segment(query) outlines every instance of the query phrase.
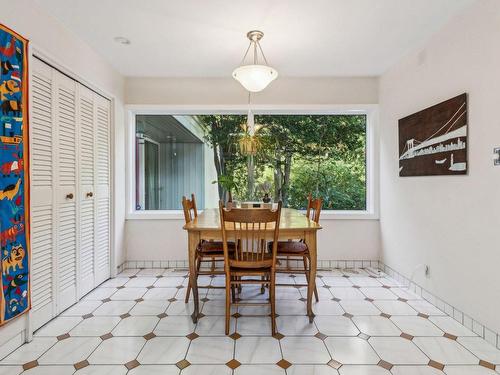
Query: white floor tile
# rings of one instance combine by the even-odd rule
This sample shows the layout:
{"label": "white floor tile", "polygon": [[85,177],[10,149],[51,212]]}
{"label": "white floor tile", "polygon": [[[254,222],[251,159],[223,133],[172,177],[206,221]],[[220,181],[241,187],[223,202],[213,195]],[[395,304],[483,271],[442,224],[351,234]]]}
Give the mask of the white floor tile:
{"label": "white floor tile", "polygon": [[187,286],[187,279],[186,279],[182,277],[163,277],[158,279],[157,279],[155,283],[153,285],[156,287],[169,287],[174,288],[180,285],[184,285]]}
{"label": "white floor tile", "polygon": [[[281,316],[277,318],[277,326],[278,332],[285,335],[300,336],[311,336],[317,333],[318,331],[314,323],[310,323],[308,316]],[[326,319],[330,320],[330,317],[326,317]]]}
{"label": "white floor tile", "polygon": [[208,315],[225,315],[225,301],[223,300],[211,300],[204,303],[203,302],[202,310],[201,310],[203,314]]}
{"label": "white floor tile", "polygon": [[465,347],[480,359],[500,366],[500,350],[496,348],[481,338],[479,337],[459,337],[457,341]]}
{"label": "white floor tile", "polygon": [[63,316],[82,316],[91,313],[97,309],[103,303],[99,300],[82,300],[65,311],[60,315]]}
{"label": "white floor tile", "polygon": [[476,334],[462,325],[454,319],[450,317],[446,316],[432,316],[428,318],[436,325],[442,330],[447,333],[457,336],[477,336]]}
{"label": "white floor tile", "polygon": [[352,318],[352,319],[360,331],[370,336],[399,336],[401,332],[391,321],[391,320],[384,317],[378,316],[356,316]]}
{"label": "white floor tile", "polygon": [[117,278],[113,278],[106,281],[99,286],[101,288],[116,288],[124,285],[129,281],[127,278],[121,277],[115,277]]}
{"label": "white floor tile", "polygon": [[[223,336],[225,333],[225,316],[206,316],[200,319],[199,318],[195,331],[198,335],[203,336]],[[230,333],[235,332],[236,319],[230,317]]]}
{"label": "white floor tile", "polygon": [[399,297],[402,298],[409,300],[422,300],[422,298],[413,292],[406,288],[391,288],[391,291]]}
{"label": "white floor tile", "polygon": [[340,303],[344,311],[353,315],[380,315],[381,311],[371,302],[363,300],[342,300]]}
{"label": "white floor tile", "polygon": [[[336,315],[341,315],[345,312],[341,305],[337,302],[331,300],[331,298],[327,300],[321,300],[321,298],[319,302],[314,302],[312,308],[313,306],[313,312],[317,315],[329,315],[327,316]],[[306,310],[306,305],[304,302],[300,302],[303,304],[302,316]],[[284,315],[281,312],[280,315]]]}
{"label": "white floor tile", "polygon": [[145,288],[129,288],[125,287],[127,288],[121,289],[119,290],[110,297],[111,300],[129,300],[129,301],[141,298],[148,290]]}
{"label": "white floor tile", "polygon": [[424,300],[409,300],[407,303],[412,307],[418,312],[428,315],[445,315],[445,313],[440,310],[439,309],[428,302]]}
{"label": "white floor tile", "polygon": [[[276,300],[284,300],[288,299],[293,300],[297,300],[303,297],[300,292],[296,288],[290,287],[276,287]],[[267,293],[266,291],[266,295],[267,297]]]}
{"label": "white floor tile", "polygon": [[130,315],[137,316],[155,316],[165,312],[169,305],[169,301],[153,300],[146,300],[136,304],[133,308],[129,311]]}
{"label": "white floor tile", "polygon": [[447,375],[497,375],[498,373],[494,371],[478,365],[471,365],[467,366],[446,366],[444,370]]}
{"label": "white floor tile", "polygon": [[124,285],[128,288],[141,287],[146,287],[154,285],[158,280],[156,277],[138,277],[136,278],[131,279]]}
{"label": "white floor tile", "polygon": [[437,327],[429,320],[421,317],[415,316],[393,316],[390,318],[397,327],[403,332],[413,336],[443,336],[444,332]]}
{"label": "white floor tile", "polygon": [[67,333],[82,321],[84,319],[80,316],[78,317],[68,316],[64,316],[62,317],[58,317],[54,319],[45,325],[35,332],[35,336],[58,336]]}
{"label": "white floor tile", "polygon": [[102,342],[100,346],[92,353],[88,360],[90,364],[123,364],[135,359],[145,343],[147,341],[141,337],[114,337]]}
{"label": "white floor tile", "polygon": [[394,300],[380,300],[372,302],[376,307],[384,313],[391,315],[403,315],[416,316],[418,312],[409,305],[405,302]]}
{"label": "white floor tile", "polygon": [[24,371],[23,370],[22,366],[16,366],[12,365],[6,366],[8,365],[0,365],[0,375],[18,375],[22,373]]}
{"label": "white floor tile", "polygon": [[323,342],[317,338],[313,337],[286,337],[279,341],[282,348],[283,358],[293,364],[325,364],[329,362],[331,358]]}
{"label": "white floor tile", "polygon": [[141,365],[129,371],[127,375],[179,375],[179,369],[174,365]]}
{"label": "white floor tile", "polygon": [[417,337],[412,340],[430,359],[446,365],[449,364],[479,364],[479,359],[473,355],[466,349],[454,340],[442,337],[434,337],[430,338],[426,337]]}
{"label": "white floor tile", "polygon": [[92,313],[96,316],[119,316],[123,314],[127,313],[133,308],[136,303],[135,301],[112,301],[104,303]]}
{"label": "white floor tile", "polygon": [[381,359],[392,364],[406,364],[410,365],[427,364],[430,360],[422,352],[422,351],[409,340],[399,337],[371,337],[368,341],[377,353]]}
{"label": "white floor tile", "polygon": [[167,300],[177,295],[178,289],[174,288],[154,288],[147,291],[142,298],[145,300]]}
{"label": "white floor tile", "polygon": [[199,337],[191,342],[186,359],[193,364],[219,364],[226,363],[233,358],[234,344],[234,340],[228,337]]}
{"label": "white floor tile", "polygon": [[57,342],[56,337],[35,337],[31,342],[22,346],[9,355],[0,362],[1,365],[8,364],[23,364],[37,359],[38,358]]}
{"label": "white floor tile", "polygon": [[287,375],[338,375],[338,371],[327,365],[293,365],[287,369]]}
{"label": "white floor tile", "polygon": [[323,283],[330,286],[335,287],[352,287],[353,285],[347,278],[339,276],[340,277],[332,276],[334,277],[328,276],[326,276],[322,278]]}
{"label": "white floor tile", "polygon": [[91,292],[86,295],[83,299],[84,300],[102,300],[104,299],[109,298],[119,289],[113,288],[97,288]]}
{"label": "white floor tile", "polygon": [[331,287],[330,291],[334,297],[339,299],[342,300],[349,300],[353,299],[358,300],[363,300],[367,297],[362,293],[361,294],[360,290],[352,287]]}
{"label": "white floor tile", "polygon": [[33,368],[24,372],[23,375],[69,375],[74,374],[75,370],[73,366],[40,366]]}
{"label": "white floor tile", "polygon": [[164,274],[165,270],[166,269],[160,268],[146,268],[148,269],[143,269],[138,272],[137,275],[138,276],[159,276]]}
{"label": "white floor tile", "polygon": [[[256,366],[248,365],[243,365],[234,370],[234,374],[237,375],[285,375],[285,371],[279,367],[275,365],[265,365],[259,366],[256,370]],[[256,372],[257,369],[257,374]]]}
{"label": "white floor tile", "polygon": [[[229,367],[225,365],[191,365],[184,369],[181,373],[183,375],[232,375],[232,371]],[[143,375],[149,375],[148,373]],[[157,375],[163,375],[162,373]],[[256,373],[252,375],[257,375]]]}
{"label": "white floor tile", "polygon": [[376,364],[380,361],[379,357],[366,340],[356,337],[328,337],[324,341],[333,359],[342,364]]}
{"label": "white floor tile", "polygon": [[367,297],[376,300],[397,300],[398,297],[388,289],[379,287],[373,288],[361,288],[360,291]]}
{"label": "white floor tile", "polygon": [[185,358],[190,342],[186,337],[156,337],[148,341],[138,356],[139,363],[144,364],[174,364]]}
{"label": "white floor tile", "polygon": [[91,365],[78,370],[74,375],[123,375],[127,374],[127,368],[122,365]]}
{"label": "white floor tile", "polygon": [[154,328],[154,333],[158,336],[184,336],[194,331],[196,326],[192,321],[191,316],[184,316],[180,315],[178,316],[168,316],[160,320],[155,329]]}
{"label": "white floor tile", "polygon": [[38,361],[41,364],[53,365],[64,364],[71,365],[82,361],[86,359],[101,342],[101,339],[96,337],[71,337],[64,340],[60,341],[45,353]]}
{"label": "white floor tile", "polygon": [[184,300],[180,300],[170,303],[170,304],[167,309],[166,313],[169,315],[183,315],[187,316],[192,314],[194,310],[194,305],[191,298],[187,305],[186,303],[185,305]]}
{"label": "white floor tile", "polygon": [[305,315],[307,308],[306,304],[302,301],[298,300],[276,300],[276,313],[280,315]]}
{"label": "white floor tile", "polygon": [[140,270],[138,269],[126,268],[128,269],[125,269],[120,273],[116,276],[119,277],[128,277],[136,275]]}
{"label": "white floor tile", "polygon": [[132,316],[121,320],[121,322],[113,329],[112,334],[115,336],[143,336],[153,331],[160,319],[156,317],[148,316]]}
{"label": "white floor tile", "polygon": [[96,316],[84,320],[78,325],[69,332],[71,336],[100,336],[105,334],[111,332],[120,321],[121,319],[118,317],[104,316]]}
{"label": "white floor tile", "polygon": [[242,317],[237,319],[237,325],[236,330],[239,334],[244,335],[271,335],[272,330],[271,323],[271,319],[265,315],[261,317]]}
{"label": "white floor tile", "polygon": [[356,285],[362,287],[381,287],[383,284],[381,282],[374,278],[370,278],[365,276],[366,277],[350,277],[348,280],[353,284],[351,285]]}
{"label": "white floor tile", "polygon": [[357,336],[360,332],[351,319],[343,316],[317,316],[314,320],[320,332],[328,336]]}
{"label": "white floor tile", "polygon": [[244,364],[275,364],[282,359],[279,341],[271,337],[242,337],[236,340],[235,355],[235,359]]}
{"label": "white floor tile", "polygon": [[391,369],[392,375],[443,375],[443,372],[427,365],[407,366],[400,366],[396,365]]}
{"label": "white floor tile", "polygon": [[390,375],[391,373],[379,366],[373,365],[344,365],[339,370],[340,375]]}

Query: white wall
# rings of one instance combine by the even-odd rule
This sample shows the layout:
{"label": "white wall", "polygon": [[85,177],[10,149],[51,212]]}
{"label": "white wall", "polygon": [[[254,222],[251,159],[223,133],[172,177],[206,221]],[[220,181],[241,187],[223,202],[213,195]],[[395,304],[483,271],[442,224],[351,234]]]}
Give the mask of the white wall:
{"label": "white wall", "polygon": [[[113,97],[115,106],[114,111],[115,122],[120,125],[115,129],[115,158],[119,161],[115,173],[117,189],[114,193],[118,203],[115,208],[116,223],[115,227],[117,255],[115,261],[118,265],[124,258],[123,250],[124,214],[123,202],[125,198],[124,189],[124,176],[120,174],[120,161],[124,160],[123,96],[124,90],[124,79],[85,43],[52,18],[38,8],[34,2],[27,0],[18,0],[14,1],[0,0],[0,10],[1,8],[0,22],[29,39],[33,49],[40,52],[68,71],[76,75],[91,85],[104,91]],[[0,328],[0,358],[10,348],[20,345],[23,339],[26,320],[24,316]],[[121,171],[125,170],[123,164]],[[4,346],[7,341],[8,345]]]}
{"label": "white wall", "polygon": [[[417,264],[430,264],[431,278],[425,278],[422,271],[417,272],[416,281],[436,295],[500,333],[500,275],[498,268],[500,261],[500,167],[493,167],[493,146],[500,146],[500,117],[497,112],[500,105],[500,2],[496,0],[481,0],[451,22],[431,39],[421,53],[410,56],[382,76],[380,81],[381,137],[381,236],[383,262],[409,277]],[[449,176],[398,178],[398,119],[464,92],[469,93],[469,159],[467,176]]]}
{"label": "white wall", "polygon": [[[126,82],[126,104],[147,105],[243,105],[247,103],[247,94],[235,80],[229,78],[128,78]],[[292,78],[282,77],[274,82],[261,93],[252,96],[252,103],[273,105],[362,104],[378,104],[378,78]],[[377,220],[327,220],[323,214],[322,224],[324,229],[320,231],[318,246],[320,259],[329,260],[379,260],[379,224]],[[179,215],[179,220],[126,220],[126,244],[127,260],[183,260],[187,258],[187,233],[178,233],[184,222]],[[211,162],[211,158],[206,158],[207,162]]]}

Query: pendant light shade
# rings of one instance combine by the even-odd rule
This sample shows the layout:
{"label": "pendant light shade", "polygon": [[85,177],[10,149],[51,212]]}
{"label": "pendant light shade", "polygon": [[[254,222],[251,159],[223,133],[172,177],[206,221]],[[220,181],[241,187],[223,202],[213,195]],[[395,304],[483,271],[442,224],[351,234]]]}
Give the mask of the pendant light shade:
{"label": "pendant light shade", "polygon": [[264,65],[244,65],[237,68],[233,71],[233,77],[247,90],[251,92],[257,92],[261,91],[267,87],[273,80],[277,78],[278,74],[276,70],[271,67]]}
{"label": "pendant light shade", "polygon": [[[246,34],[250,42],[250,43],[243,58],[240,66],[233,71],[233,76],[247,91],[254,92],[259,92],[266,88],[271,82],[277,78],[278,72],[273,68],[269,66],[266,59],[259,42],[262,38],[264,34],[260,31],[251,31]],[[251,48],[253,51],[253,57],[252,64],[245,64],[245,60]],[[265,64],[259,63],[259,58],[258,54],[259,50]]]}

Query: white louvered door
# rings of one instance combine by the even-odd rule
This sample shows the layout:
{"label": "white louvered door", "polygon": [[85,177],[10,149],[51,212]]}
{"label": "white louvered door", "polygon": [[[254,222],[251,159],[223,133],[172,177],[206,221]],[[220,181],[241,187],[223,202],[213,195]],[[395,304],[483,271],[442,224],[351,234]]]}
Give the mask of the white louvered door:
{"label": "white louvered door", "polygon": [[55,302],[56,284],[53,276],[56,271],[54,261],[55,233],[54,187],[55,187],[53,162],[56,154],[53,144],[55,140],[54,133],[55,90],[53,69],[36,59],[33,59],[33,69],[31,90],[32,94],[31,127],[31,155],[31,195],[30,199],[31,225],[31,268],[32,324],[35,330],[55,316]]}
{"label": "white louvered door", "polygon": [[80,85],[78,86],[79,108],[79,141],[80,145],[79,170],[79,181],[80,185],[79,198],[80,207],[79,214],[79,296],[83,296],[95,287],[95,263],[94,259],[95,255],[95,196],[95,164],[96,154],[95,150],[96,116],[94,93],[90,90]]}
{"label": "white louvered door", "polygon": [[110,101],[37,59],[33,58],[31,93],[31,195],[31,259],[32,325],[35,330],[72,305],[98,285],[110,277],[111,198],[110,193],[111,174],[110,167]]}
{"label": "white louvered door", "polygon": [[57,154],[56,165],[58,184],[56,191],[57,221],[57,231],[58,235],[57,244],[57,291],[58,295],[57,312],[60,313],[77,301],[77,178],[78,174],[77,165],[78,146],[77,137],[77,89],[76,82],[56,71],[57,79],[56,113],[57,133]]}
{"label": "white louvered door", "polygon": [[96,136],[96,199],[95,256],[95,264],[96,286],[110,277],[110,241],[111,225],[110,172],[110,105],[110,101],[96,95],[96,123],[97,127]]}

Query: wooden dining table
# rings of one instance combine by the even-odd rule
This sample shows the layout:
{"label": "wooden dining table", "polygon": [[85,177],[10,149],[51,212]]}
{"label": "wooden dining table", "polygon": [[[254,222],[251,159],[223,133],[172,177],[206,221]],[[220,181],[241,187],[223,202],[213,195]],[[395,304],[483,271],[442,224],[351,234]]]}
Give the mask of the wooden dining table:
{"label": "wooden dining table", "polygon": [[[317,231],[321,229],[321,226],[308,218],[302,213],[296,209],[282,208],[280,221],[279,238],[280,241],[294,240],[304,240],[308,247],[310,255],[310,269],[311,275],[307,292],[307,303],[306,312],[311,323],[315,317],[312,308],[312,301],[316,278],[317,264]],[[199,302],[196,272],[195,257],[198,244],[203,240],[222,241],[220,217],[218,209],[206,209],[182,228],[188,232],[189,279],[192,287],[194,303],[194,310],[191,316],[194,323],[197,322],[199,315]],[[232,231],[228,227],[227,231]]]}

